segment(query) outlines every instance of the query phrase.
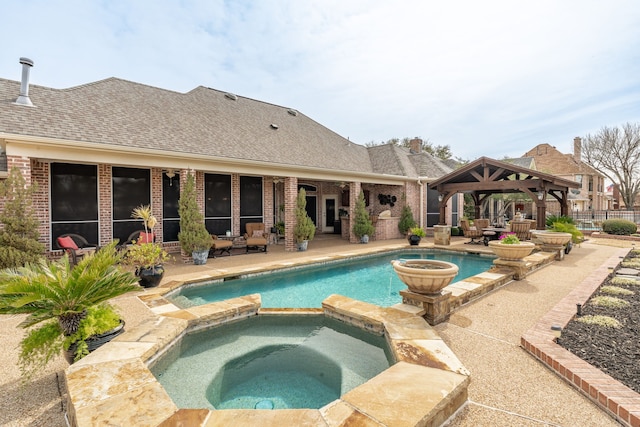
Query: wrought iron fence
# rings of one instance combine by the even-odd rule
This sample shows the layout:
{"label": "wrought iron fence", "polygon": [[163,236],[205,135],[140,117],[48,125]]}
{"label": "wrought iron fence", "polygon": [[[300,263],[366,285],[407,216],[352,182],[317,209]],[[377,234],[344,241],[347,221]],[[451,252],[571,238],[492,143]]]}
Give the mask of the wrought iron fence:
{"label": "wrought iron fence", "polygon": [[[584,230],[599,230],[603,221],[610,219],[625,219],[640,224],[640,210],[575,210],[574,211],[570,211],[568,216],[572,217],[576,223],[578,228]],[[559,209],[558,212],[547,210],[547,215],[560,215]]]}

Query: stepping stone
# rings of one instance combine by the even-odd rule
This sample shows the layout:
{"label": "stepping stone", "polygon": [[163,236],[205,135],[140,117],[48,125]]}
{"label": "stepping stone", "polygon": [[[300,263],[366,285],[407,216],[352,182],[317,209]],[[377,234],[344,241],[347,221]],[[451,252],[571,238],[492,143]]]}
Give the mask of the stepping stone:
{"label": "stepping stone", "polygon": [[640,270],[635,269],[631,268],[620,268],[620,269],[616,271],[616,275],[622,275],[637,276],[640,274]]}

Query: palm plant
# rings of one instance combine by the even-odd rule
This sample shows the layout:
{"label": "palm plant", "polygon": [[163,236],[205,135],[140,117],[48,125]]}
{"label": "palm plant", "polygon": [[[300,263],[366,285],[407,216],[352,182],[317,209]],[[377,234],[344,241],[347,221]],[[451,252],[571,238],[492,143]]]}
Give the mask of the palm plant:
{"label": "palm plant", "polygon": [[42,367],[61,350],[63,343],[67,348],[72,340],[66,338],[76,336],[83,323],[87,320],[88,310],[100,305],[110,299],[140,288],[136,284],[138,279],[130,272],[122,270],[118,265],[123,256],[115,250],[116,240],[97,252],[85,257],[73,269],[66,255],[58,261],[43,260],[20,267],[0,271],[0,314],[27,314],[26,319],[18,325],[25,328],[40,324],[37,328],[31,330],[22,342],[21,367],[23,373]]}

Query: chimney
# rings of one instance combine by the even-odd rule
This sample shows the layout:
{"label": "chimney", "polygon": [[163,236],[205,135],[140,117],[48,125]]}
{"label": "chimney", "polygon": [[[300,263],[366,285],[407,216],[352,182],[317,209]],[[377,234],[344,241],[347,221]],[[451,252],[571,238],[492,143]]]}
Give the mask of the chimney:
{"label": "chimney", "polygon": [[411,140],[410,139],[409,146],[411,154],[416,154],[421,152],[422,150],[422,140],[418,138],[415,138]]}
{"label": "chimney", "polygon": [[574,140],[574,158],[579,164],[581,161],[581,141],[582,141],[580,137],[575,137]]}
{"label": "chimney", "polygon": [[33,67],[33,61],[25,57],[21,57],[19,61],[22,66],[22,77],[19,97],[16,99],[15,103],[20,105],[33,106],[28,94],[29,90],[29,78],[30,68]]}

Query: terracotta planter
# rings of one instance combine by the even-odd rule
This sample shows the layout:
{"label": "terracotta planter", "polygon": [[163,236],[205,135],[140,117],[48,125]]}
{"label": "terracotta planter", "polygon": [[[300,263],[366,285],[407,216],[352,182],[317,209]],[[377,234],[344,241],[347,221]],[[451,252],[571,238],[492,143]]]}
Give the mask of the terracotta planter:
{"label": "terracotta planter", "polygon": [[489,246],[493,251],[500,259],[513,261],[520,260],[527,256],[532,252],[535,247],[534,243],[527,242],[523,242],[516,244],[505,244],[500,241],[488,241]]}
{"label": "terracotta planter", "polygon": [[532,232],[532,236],[543,244],[552,245],[566,245],[571,241],[572,237],[570,233],[550,231],[542,230]]}
{"label": "terracotta planter", "polygon": [[415,260],[395,260],[391,262],[396,273],[402,282],[406,284],[410,291],[421,294],[437,294],[452,281],[457,274],[459,269],[457,265],[448,262],[433,260],[417,259]]}

